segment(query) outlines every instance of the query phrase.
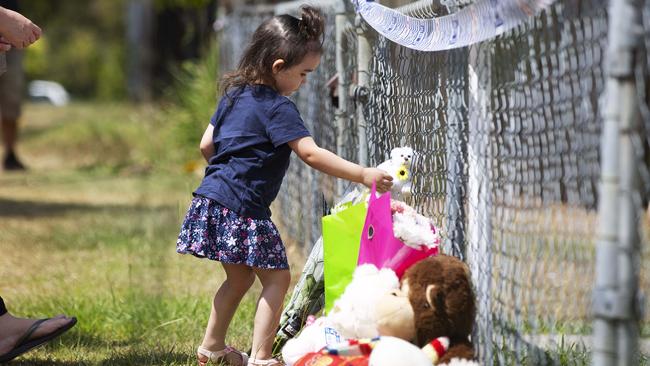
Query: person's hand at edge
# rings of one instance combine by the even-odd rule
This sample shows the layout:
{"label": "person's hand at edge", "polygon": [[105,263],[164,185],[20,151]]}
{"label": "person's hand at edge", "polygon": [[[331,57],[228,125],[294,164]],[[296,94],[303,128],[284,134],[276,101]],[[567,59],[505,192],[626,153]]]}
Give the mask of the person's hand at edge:
{"label": "person's hand at edge", "polygon": [[5,8],[0,7],[0,33],[6,42],[19,49],[26,48],[40,38],[42,32],[41,28],[36,25],[30,20],[19,13]]}
{"label": "person's hand at edge", "polygon": [[0,36],[0,52],[5,52],[9,51],[12,47],[11,45],[4,37]]}

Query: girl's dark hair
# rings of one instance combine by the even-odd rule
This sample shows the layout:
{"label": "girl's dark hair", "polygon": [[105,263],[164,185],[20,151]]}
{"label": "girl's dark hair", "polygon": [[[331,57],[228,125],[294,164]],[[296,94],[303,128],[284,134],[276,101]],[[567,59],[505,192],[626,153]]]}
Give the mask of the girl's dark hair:
{"label": "girl's dark hair", "polygon": [[301,19],[288,15],[279,15],[267,20],[260,25],[254,33],[250,42],[247,46],[236,70],[225,75],[222,80],[222,90],[225,95],[229,90],[260,82],[273,83],[272,70],[273,62],[278,59],[284,60],[284,68],[290,67],[300,63],[307,54],[313,52],[322,53],[324,26],[325,20],[320,10],[304,4],[301,8]]}

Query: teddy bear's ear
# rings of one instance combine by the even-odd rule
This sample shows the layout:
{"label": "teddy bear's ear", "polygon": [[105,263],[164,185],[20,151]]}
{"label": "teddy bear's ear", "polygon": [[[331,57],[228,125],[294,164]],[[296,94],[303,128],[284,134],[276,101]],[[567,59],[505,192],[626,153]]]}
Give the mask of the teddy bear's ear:
{"label": "teddy bear's ear", "polygon": [[468,278],[471,278],[471,272],[469,267],[466,262],[461,262],[462,264],[463,269],[465,273]]}
{"label": "teddy bear's ear", "polygon": [[427,286],[426,291],[426,297],[427,301],[432,309],[435,308],[434,305],[434,301],[433,301],[436,289],[437,289],[436,286],[437,285],[431,284]]}

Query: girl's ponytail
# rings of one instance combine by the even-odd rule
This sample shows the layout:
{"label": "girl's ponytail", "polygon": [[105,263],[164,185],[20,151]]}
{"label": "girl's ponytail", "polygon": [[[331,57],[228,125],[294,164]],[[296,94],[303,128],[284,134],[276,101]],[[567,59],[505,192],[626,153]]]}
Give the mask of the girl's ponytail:
{"label": "girl's ponytail", "polygon": [[325,20],[320,10],[308,5],[303,5],[301,8],[301,18],[299,21],[299,34],[307,41],[315,41],[322,42],[322,39],[324,31]]}
{"label": "girl's ponytail", "polygon": [[319,9],[305,4],[301,9],[301,17],[299,18],[287,14],[274,16],[261,24],[254,33],[250,42],[244,51],[237,69],[225,75],[222,80],[223,93],[229,96],[228,91],[242,88],[246,85],[261,83],[273,84],[273,77],[272,66],[275,61],[281,58],[284,62],[283,67],[288,68],[300,63],[308,53],[322,53],[324,37],[325,18]]}

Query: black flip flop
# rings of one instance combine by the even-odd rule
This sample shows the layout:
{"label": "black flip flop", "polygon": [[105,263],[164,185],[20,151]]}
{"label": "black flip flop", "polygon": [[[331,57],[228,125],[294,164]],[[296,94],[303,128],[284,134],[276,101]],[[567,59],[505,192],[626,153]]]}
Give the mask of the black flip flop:
{"label": "black flip flop", "polygon": [[12,350],[5,354],[0,356],[0,363],[5,363],[51,340],[64,333],[74,326],[77,322],[77,318],[72,317],[67,323],[50,333],[34,339],[29,339],[32,334],[40,327],[40,325],[51,318],[42,319],[38,320],[33,324],[30,327],[20,339]]}

